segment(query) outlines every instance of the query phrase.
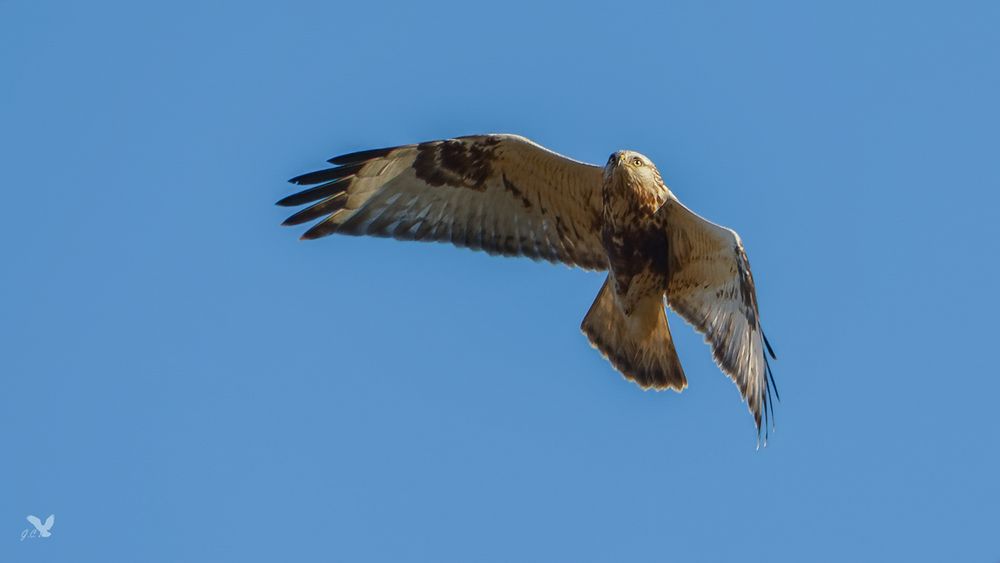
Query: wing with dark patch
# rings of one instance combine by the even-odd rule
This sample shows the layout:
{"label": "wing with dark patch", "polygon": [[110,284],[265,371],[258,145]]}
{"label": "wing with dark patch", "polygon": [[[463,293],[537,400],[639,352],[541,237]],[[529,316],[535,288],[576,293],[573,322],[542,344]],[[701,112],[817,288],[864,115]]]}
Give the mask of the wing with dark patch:
{"label": "wing with dark patch", "polygon": [[754,283],[748,260],[741,241],[735,232],[705,220],[672,198],[656,214],[668,235],[669,271],[666,295],[668,305],[703,334],[712,348],[715,361],[728,376],[734,380],[754,417],[758,432],[763,426],[766,440],[773,391],[777,395],[766,354],[774,355],[761,329]]}
{"label": "wing with dark patch", "polygon": [[313,186],[280,200],[277,205],[296,206],[310,204],[284,221],[287,226],[321,219],[301,237],[308,240],[336,233],[390,237],[403,240],[436,241],[507,256],[519,255],[597,270],[607,269],[607,259],[600,241],[602,169],[558,155],[522,137],[511,135],[482,135],[358,152],[329,159],[335,167],[292,178],[291,183]]}

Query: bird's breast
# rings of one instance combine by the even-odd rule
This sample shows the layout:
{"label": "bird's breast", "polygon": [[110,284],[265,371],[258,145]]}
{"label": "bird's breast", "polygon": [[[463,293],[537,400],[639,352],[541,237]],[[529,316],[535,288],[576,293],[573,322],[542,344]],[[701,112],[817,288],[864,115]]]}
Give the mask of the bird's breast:
{"label": "bird's breast", "polygon": [[612,272],[616,274],[633,275],[646,271],[665,276],[667,272],[668,254],[668,241],[665,230],[650,218],[635,217],[633,221],[620,223],[605,221],[602,231],[602,242],[609,259]]}
{"label": "bird's breast", "polygon": [[623,294],[628,293],[635,282],[640,278],[655,285],[662,283],[664,288],[667,273],[668,253],[666,232],[655,218],[655,213],[663,202],[663,195],[656,190],[648,189],[640,183],[629,182],[627,178],[612,178],[603,184],[603,210],[602,243],[608,256],[609,265],[618,293]]}

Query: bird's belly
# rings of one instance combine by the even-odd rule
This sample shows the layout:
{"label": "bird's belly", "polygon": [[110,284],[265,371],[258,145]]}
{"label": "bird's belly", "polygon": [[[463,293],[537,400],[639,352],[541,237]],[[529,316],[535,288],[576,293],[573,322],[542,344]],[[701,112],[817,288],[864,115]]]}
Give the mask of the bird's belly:
{"label": "bird's belly", "polygon": [[650,297],[660,297],[666,288],[668,255],[666,234],[660,226],[651,221],[636,221],[619,227],[612,223],[606,223],[602,235],[604,246],[609,258],[610,271],[617,300],[625,313],[629,314],[642,299]]}

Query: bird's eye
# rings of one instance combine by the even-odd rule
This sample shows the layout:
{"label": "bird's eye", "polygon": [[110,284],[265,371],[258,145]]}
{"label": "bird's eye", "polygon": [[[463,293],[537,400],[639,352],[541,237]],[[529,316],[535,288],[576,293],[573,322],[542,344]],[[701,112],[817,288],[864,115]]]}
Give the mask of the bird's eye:
{"label": "bird's eye", "polygon": [[639,167],[641,167],[643,165],[643,161],[639,158],[634,158],[632,162],[634,166]]}

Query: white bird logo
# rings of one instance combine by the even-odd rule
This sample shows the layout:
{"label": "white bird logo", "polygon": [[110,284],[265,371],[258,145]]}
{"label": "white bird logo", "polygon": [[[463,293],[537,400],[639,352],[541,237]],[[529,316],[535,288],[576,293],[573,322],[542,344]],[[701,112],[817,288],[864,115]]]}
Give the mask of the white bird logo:
{"label": "white bird logo", "polygon": [[50,530],[54,524],[54,514],[48,516],[44,524],[41,522],[39,518],[33,515],[29,515],[26,517],[27,521],[33,525],[41,537],[49,537],[51,534]]}

